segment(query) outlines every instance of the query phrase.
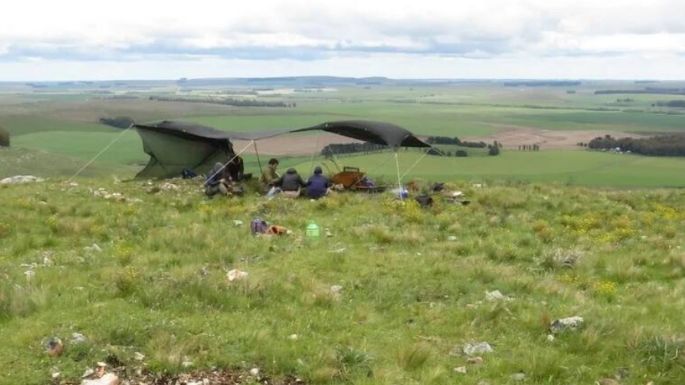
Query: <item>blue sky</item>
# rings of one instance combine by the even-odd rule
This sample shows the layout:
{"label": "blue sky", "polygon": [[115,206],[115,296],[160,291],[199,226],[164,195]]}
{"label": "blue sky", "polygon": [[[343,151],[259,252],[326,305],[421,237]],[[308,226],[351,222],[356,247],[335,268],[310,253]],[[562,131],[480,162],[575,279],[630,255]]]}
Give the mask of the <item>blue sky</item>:
{"label": "blue sky", "polygon": [[104,2],[75,0],[49,1],[26,0],[4,4],[0,17],[0,81],[53,80],[144,79],[305,75],[384,76],[399,78],[605,78],[685,79],[685,2],[673,0],[592,0],[520,0],[438,1],[434,0],[352,1],[287,1],[267,0],[247,2],[213,1],[130,1]]}

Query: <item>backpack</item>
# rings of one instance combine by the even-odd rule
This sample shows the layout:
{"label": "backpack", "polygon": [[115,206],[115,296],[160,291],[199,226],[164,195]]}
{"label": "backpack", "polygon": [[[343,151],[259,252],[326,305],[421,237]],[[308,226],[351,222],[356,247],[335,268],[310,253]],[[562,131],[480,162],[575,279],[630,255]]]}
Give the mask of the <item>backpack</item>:
{"label": "backpack", "polygon": [[261,219],[257,218],[257,219],[252,220],[250,224],[251,233],[254,235],[259,234],[264,234],[268,231],[269,226],[267,222]]}

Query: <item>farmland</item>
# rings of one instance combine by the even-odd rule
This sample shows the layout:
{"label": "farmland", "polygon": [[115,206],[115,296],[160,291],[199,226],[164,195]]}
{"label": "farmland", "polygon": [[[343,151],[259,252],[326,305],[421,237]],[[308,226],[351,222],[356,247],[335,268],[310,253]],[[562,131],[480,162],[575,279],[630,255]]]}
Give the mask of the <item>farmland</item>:
{"label": "farmland", "polygon": [[[596,95],[594,91],[604,89],[632,89],[640,87],[632,82],[587,82],[567,87],[513,87],[497,81],[447,82],[382,82],[372,85],[329,80],[332,84],[322,88],[319,80],[296,79],[291,81],[274,79],[275,84],[259,83],[260,88],[238,81],[216,84],[203,82],[185,83],[181,88],[175,82],[121,83],[103,84],[107,92],[95,90],[95,85],[51,85],[35,90],[18,84],[0,86],[0,125],[11,132],[13,146],[84,160],[90,159],[111,143],[111,147],[97,159],[96,164],[105,164],[110,169],[120,166],[121,177],[132,177],[131,170],[146,163],[147,157],[135,132],[120,134],[120,130],[98,124],[99,117],[128,116],[139,122],[167,119],[179,119],[237,132],[266,132],[270,130],[304,127],[331,120],[364,119],[388,121],[405,127],[420,135],[435,135],[502,143],[505,150],[501,156],[493,159],[452,158],[440,159],[430,158],[419,164],[409,176],[445,179],[460,178],[484,180],[511,179],[533,181],[554,181],[571,184],[630,187],[682,186],[685,161],[681,158],[661,158],[617,157],[613,154],[593,153],[579,149],[576,144],[607,133],[615,137],[631,135],[641,136],[669,132],[685,132],[685,110],[658,106],[664,95]],[[264,143],[265,155],[296,157],[289,164],[297,164],[298,155],[307,160],[320,147],[336,139],[311,135],[294,138],[286,137],[271,139]],[[240,95],[266,101],[283,101],[293,108],[239,107],[202,103],[150,100],[150,96],[175,96],[205,98]],[[366,169],[373,157],[361,156],[355,159],[345,158],[344,162]],[[519,154],[518,147],[537,143],[543,151]],[[247,164],[256,172],[252,149],[247,149]],[[376,176],[381,178],[392,175],[387,168],[380,167]],[[679,82],[662,82],[664,87],[680,87]],[[14,171],[7,168],[0,173],[10,176]],[[412,154],[405,159],[413,163]],[[669,100],[681,97],[669,95]]]}

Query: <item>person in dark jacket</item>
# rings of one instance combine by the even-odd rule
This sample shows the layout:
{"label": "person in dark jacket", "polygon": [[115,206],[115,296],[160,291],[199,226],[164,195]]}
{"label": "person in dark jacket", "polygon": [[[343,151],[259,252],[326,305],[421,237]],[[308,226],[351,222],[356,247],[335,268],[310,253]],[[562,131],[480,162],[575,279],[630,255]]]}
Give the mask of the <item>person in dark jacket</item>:
{"label": "person in dark jacket", "polygon": [[225,195],[229,195],[230,189],[230,183],[225,177],[224,172],[225,168],[223,164],[219,162],[217,162],[207,175],[207,177],[204,184],[205,188],[205,193],[208,197],[212,197],[217,194]]}
{"label": "person in dark jacket", "polygon": [[307,186],[304,182],[301,177],[294,168],[289,168],[284,175],[279,178],[274,184],[276,186],[280,188],[285,196],[290,197],[298,197],[300,194],[301,188]]}
{"label": "person in dark jacket", "polygon": [[322,174],[322,170],[320,166],[316,166],[314,170],[314,174],[308,179],[307,184],[307,197],[314,199],[318,199],[328,194],[329,190],[331,186],[330,181]]}

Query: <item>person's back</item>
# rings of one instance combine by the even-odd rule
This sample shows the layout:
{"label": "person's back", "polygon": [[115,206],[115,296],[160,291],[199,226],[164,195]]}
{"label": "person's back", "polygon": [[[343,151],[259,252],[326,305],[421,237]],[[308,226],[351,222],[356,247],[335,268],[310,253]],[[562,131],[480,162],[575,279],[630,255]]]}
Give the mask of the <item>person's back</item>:
{"label": "person's back", "polygon": [[322,173],[322,169],[317,166],[314,171],[314,173],[309,179],[307,183],[307,196],[314,199],[317,199],[326,195],[330,186],[330,182]]}
{"label": "person's back", "polygon": [[301,187],[305,186],[304,182],[300,176],[294,168],[291,168],[278,180],[277,185],[284,191],[299,191]]}

